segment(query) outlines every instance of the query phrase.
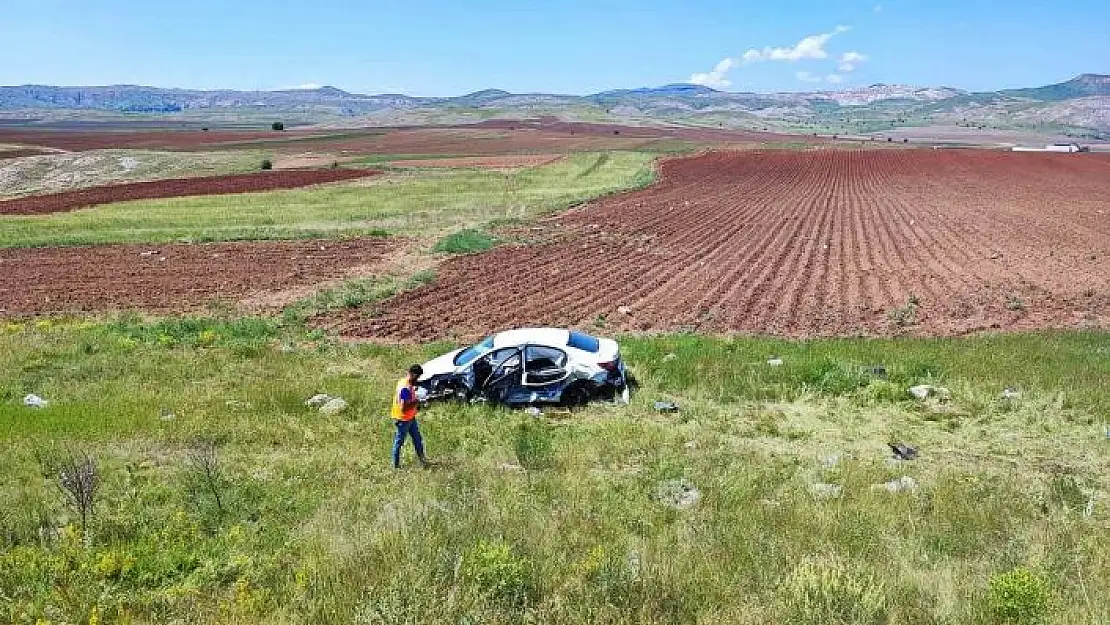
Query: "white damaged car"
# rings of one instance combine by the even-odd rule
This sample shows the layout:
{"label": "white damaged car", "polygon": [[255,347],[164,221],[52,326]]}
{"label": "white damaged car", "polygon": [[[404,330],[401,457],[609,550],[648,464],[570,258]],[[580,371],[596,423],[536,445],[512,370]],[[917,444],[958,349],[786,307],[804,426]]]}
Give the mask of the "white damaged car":
{"label": "white damaged car", "polygon": [[447,353],[423,364],[424,373],[417,383],[419,387],[426,390],[428,399],[454,397],[474,401],[485,401],[513,406],[540,404],[552,404],[576,407],[597,399],[628,401],[629,378],[616,341],[571,330],[555,328],[527,328],[500,332],[468,347]]}

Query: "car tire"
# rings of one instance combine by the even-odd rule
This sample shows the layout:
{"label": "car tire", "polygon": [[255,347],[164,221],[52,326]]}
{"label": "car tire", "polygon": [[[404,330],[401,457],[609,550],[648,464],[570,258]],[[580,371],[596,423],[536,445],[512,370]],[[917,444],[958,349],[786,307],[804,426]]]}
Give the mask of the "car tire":
{"label": "car tire", "polygon": [[586,384],[578,383],[571,385],[564,390],[561,396],[560,401],[561,405],[572,410],[581,409],[586,407],[592,398],[592,393]]}

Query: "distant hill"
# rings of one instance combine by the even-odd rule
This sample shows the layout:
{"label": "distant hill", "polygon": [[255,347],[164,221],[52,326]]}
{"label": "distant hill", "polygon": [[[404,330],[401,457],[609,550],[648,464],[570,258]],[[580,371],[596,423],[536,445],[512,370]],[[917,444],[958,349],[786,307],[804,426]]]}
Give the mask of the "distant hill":
{"label": "distant hill", "polygon": [[1110,96],[1110,75],[1084,74],[1065,82],[1036,88],[1006,90],[999,92],[1007,96],[1053,102],[1090,96]]}
{"label": "distant hill", "polygon": [[674,123],[735,128],[760,128],[801,132],[879,133],[885,129],[909,126],[947,124],[1074,133],[1078,136],[1097,136],[1110,131],[1106,106],[1110,104],[1110,75],[1085,74],[1059,84],[978,94],[951,87],[922,87],[880,84],[814,92],[761,93],[727,92],[692,84],[613,90],[582,96],[540,93],[516,94],[493,88],[455,97],[414,97],[398,94],[362,95],[331,87],[261,91],[167,89],[129,85],[86,87],[63,87],[36,85],[0,87],[0,116],[11,117],[16,110],[37,115],[94,111],[109,114],[175,115],[190,119],[239,117],[245,119],[284,117],[311,123],[366,124],[443,123],[551,115],[570,120],[613,121],[628,123]]}

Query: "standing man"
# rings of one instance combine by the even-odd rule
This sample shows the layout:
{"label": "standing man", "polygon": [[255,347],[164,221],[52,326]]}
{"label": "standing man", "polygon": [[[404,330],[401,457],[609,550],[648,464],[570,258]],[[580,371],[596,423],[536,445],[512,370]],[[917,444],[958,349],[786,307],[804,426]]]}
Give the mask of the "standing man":
{"label": "standing man", "polygon": [[423,467],[427,468],[428,464],[424,451],[422,438],[416,419],[419,401],[416,384],[423,372],[421,365],[412,365],[409,369],[406,377],[398,381],[392,401],[391,416],[395,422],[396,430],[392,451],[393,465],[395,469],[400,468],[400,454],[407,436],[411,436],[416,453]]}

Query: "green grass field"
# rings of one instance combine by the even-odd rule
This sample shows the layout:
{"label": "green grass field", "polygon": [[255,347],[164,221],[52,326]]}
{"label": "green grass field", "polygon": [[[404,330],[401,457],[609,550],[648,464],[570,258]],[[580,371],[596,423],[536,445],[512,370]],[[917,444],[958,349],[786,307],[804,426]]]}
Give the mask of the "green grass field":
{"label": "green grass field", "polygon": [[463,170],[434,172],[395,173],[361,182],[337,184],[305,189],[246,194],[135,201],[52,215],[0,218],[0,247],[19,247],[115,243],[148,243],[302,238],[375,234],[438,236],[495,219],[528,218],[558,210],[604,194],[647,185],[652,181],[655,153],[619,152],[603,154],[575,154],[546,166],[508,171]]}
{"label": "green grass field", "polygon": [[[0,327],[0,470],[0,621],[18,623],[727,623],[1101,624],[1110,621],[1108,509],[1110,340],[1105,333],[1064,332],[933,340],[728,340],[685,335],[623,339],[624,354],[643,384],[629,407],[595,406],[574,415],[550,411],[542,418],[479,406],[433,405],[420,417],[434,469],[409,468],[390,470],[387,397],[399,370],[448,346],[385,347],[341,344],[294,324],[255,320],[121,318],[103,322],[47,321]],[[88,454],[98,465],[100,484],[87,529],[58,486],[58,469],[73,455]],[[351,405],[342,415],[324,416],[302,404],[316,392],[343,396]],[[916,382],[948,387],[951,401],[915,401],[905,389]],[[891,463],[888,441],[919,446],[918,460]],[[670,506],[678,483],[698,489],[701,498],[684,509]],[[22,407],[27,392],[52,401],[45,410]],[[911,477],[915,488],[891,493],[884,484]],[[677,414],[655,413],[654,400],[678,402]],[[1019,399],[999,399],[1005,387],[1020,389]]]}

